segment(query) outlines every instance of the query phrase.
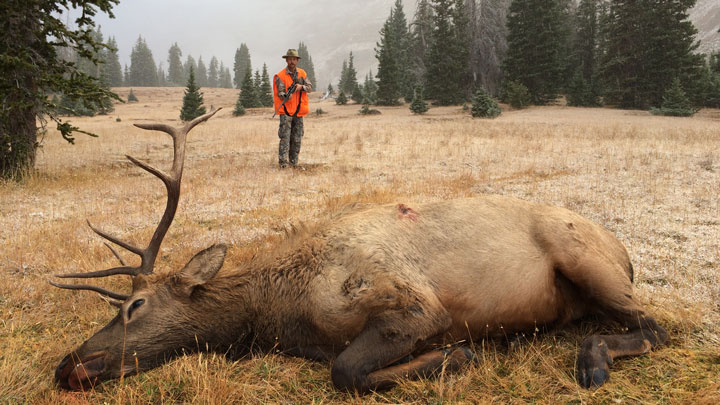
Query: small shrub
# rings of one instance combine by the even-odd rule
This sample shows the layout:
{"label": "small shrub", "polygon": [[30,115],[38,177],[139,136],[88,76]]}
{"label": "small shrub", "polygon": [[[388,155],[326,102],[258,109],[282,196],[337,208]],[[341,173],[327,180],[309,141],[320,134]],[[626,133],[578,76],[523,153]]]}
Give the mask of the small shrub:
{"label": "small shrub", "polygon": [[493,118],[498,116],[501,114],[501,110],[497,102],[492,98],[481,88],[479,88],[472,99],[472,108],[471,113],[473,117]]}
{"label": "small shrub", "polygon": [[317,108],[319,109],[316,109],[315,113],[318,117],[319,116],[327,113],[321,108]]}
{"label": "small shrub", "polygon": [[411,103],[409,109],[415,114],[423,114],[428,111],[428,106],[424,98],[424,93],[422,85],[417,85],[414,90],[414,95]]}
{"label": "small shrub", "polygon": [[516,81],[508,81],[504,83],[503,90],[503,99],[514,108],[519,109],[529,106],[531,101],[529,90],[524,84]]}
{"label": "small shrub", "polygon": [[122,121],[120,117],[117,117],[116,120],[116,122],[121,122]]}
{"label": "small shrub", "polygon": [[660,108],[653,108],[649,111],[654,115],[677,116],[681,116],[685,117],[693,115],[696,111],[691,104],[686,94],[683,89],[679,79],[675,78],[671,86],[666,91],[663,97],[663,102]]}

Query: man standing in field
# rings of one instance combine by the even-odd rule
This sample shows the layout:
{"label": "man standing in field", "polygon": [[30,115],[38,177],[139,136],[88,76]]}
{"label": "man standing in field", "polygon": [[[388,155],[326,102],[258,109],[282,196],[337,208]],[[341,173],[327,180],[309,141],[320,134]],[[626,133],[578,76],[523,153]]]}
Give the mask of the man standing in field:
{"label": "man standing in field", "polygon": [[[281,168],[287,167],[288,163],[294,167],[297,166],[302,137],[304,132],[303,118],[309,111],[308,98],[307,94],[312,91],[312,84],[307,78],[306,72],[296,66],[300,58],[296,49],[289,49],[284,57],[288,66],[274,76],[273,85],[273,90],[275,111],[280,115],[280,122],[278,134],[279,138],[279,164]],[[286,97],[294,87],[294,91],[285,101]]]}

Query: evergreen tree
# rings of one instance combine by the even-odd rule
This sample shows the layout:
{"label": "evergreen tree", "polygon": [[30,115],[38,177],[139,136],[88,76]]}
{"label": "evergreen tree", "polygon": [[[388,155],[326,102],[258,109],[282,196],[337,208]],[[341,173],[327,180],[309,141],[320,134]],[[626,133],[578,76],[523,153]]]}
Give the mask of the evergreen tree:
{"label": "evergreen tree", "polygon": [[168,84],[166,75],[162,63],[158,65],[157,78],[158,76],[158,86],[167,86]]}
{"label": "evergreen tree", "polygon": [[208,74],[207,68],[203,61],[202,56],[200,56],[198,60],[197,67],[195,74],[198,86],[201,87],[207,87],[208,83]]}
{"label": "evergreen tree", "polygon": [[214,55],[211,59],[208,72],[208,85],[206,86],[213,88],[217,88],[219,83],[219,74],[220,76],[219,67],[219,63],[216,57]]}
{"label": "evergreen tree", "polygon": [[370,104],[377,104],[377,96],[378,86],[373,77],[371,70],[365,77],[365,81],[362,87],[364,97],[368,100]]}
{"label": "evergreen tree", "polygon": [[233,88],[232,79],[232,77],[229,68],[228,68],[224,66],[223,62],[221,62],[220,65],[220,70],[219,87],[222,88]]}
{"label": "evergreen tree", "polygon": [[235,88],[241,89],[241,87],[247,71],[252,71],[251,59],[248,47],[245,43],[241,43],[240,47],[236,51],[234,59],[234,79]]}
{"label": "evergreen tree", "polygon": [[200,92],[200,87],[196,85],[194,71],[192,67],[189,71],[189,76],[187,86],[184,94],[183,103],[180,115],[180,119],[183,121],[190,121],[206,113],[206,110],[203,104],[203,93]]}
{"label": "evergreen tree", "polygon": [[239,92],[235,107],[233,111],[233,116],[242,116],[246,114],[246,111],[242,103],[242,92]]}
{"label": "evergreen tree", "polygon": [[185,75],[185,81],[186,83],[189,79],[189,74],[190,70],[193,70],[193,72],[197,71],[197,64],[194,58],[190,55],[188,55],[186,59],[186,61],[183,67],[183,71]]}
{"label": "evergreen tree", "polygon": [[343,60],[343,64],[342,65],[340,79],[338,85],[338,91],[339,91],[343,92],[346,86],[347,74],[347,60]]}
{"label": "evergreen tree", "polygon": [[598,61],[600,52],[599,46],[600,42],[599,23],[600,11],[598,7],[599,0],[581,0],[575,16],[576,33],[574,39],[572,54],[568,71],[574,72],[570,84],[566,89],[568,105],[575,106],[599,106],[602,92],[599,79],[599,65]]}
{"label": "evergreen tree", "polygon": [[335,93],[335,91],[331,83],[329,83],[327,88],[326,93],[329,97],[333,97]]}
{"label": "evergreen tree", "polygon": [[242,84],[241,89],[240,97],[242,106],[246,108],[253,108],[261,106],[256,93],[252,72],[251,70],[247,70]]}
{"label": "evergreen tree", "polygon": [[307,75],[308,80],[312,83],[313,87],[317,85],[313,62],[307,46],[301,41],[298,46],[298,52],[300,59],[297,66],[305,71]]}
{"label": "evergreen tree", "polygon": [[258,96],[258,102],[260,99],[262,81],[262,77],[258,69],[257,71],[256,69],[253,80],[253,84],[255,91],[257,98]]}
{"label": "evergreen tree", "polygon": [[377,101],[378,105],[400,105],[399,98],[406,94],[405,89],[411,79],[410,74],[409,49],[410,44],[409,33],[406,20],[401,1],[397,0],[380,32],[380,42],[376,44],[375,52],[379,63],[377,76],[378,80]]}
{"label": "evergreen tree", "polygon": [[507,79],[521,83],[528,89],[532,102],[536,104],[542,105],[554,100],[562,85],[563,75],[566,61],[562,57],[564,49],[568,43],[567,32],[563,24],[567,22],[566,8],[564,0],[513,0],[511,4],[507,22],[508,32],[508,50],[503,63],[503,68]]}
{"label": "evergreen tree", "polygon": [[127,97],[127,101],[130,103],[137,102],[139,101],[137,97],[134,93],[132,88],[131,88]]}
{"label": "evergreen tree", "polygon": [[409,109],[415,114],[423,114],[428,111],[428,106],[425,100],[423,89],[422,85],[417,84],[414,89],[414,95],[411,103]]}
{"label": "evergreen tree", "polygon": [[274,102],[272,92],[272,87],[270,83],[270,78],[268,72],[267,65],[263,63],[263,69],[260,88],[259,97],[261,105],[265,107],[270,107],[274,105]]}
{"label": "evergreen tree", "polygon": [[605,47],[602,62],[603,81],[607,84],[606,95],[611,102],[626,108],[646,108],[651,105],[661,105],[666,89],[672,84],[674,78],[679,78],[684,87],[691,88],[699,75],[699,70],[702,65],[702,57],[694,53],[698,45],[694,40],[697,31],[689,19],[688,12],[695,3],[695,0],[611,0],[606,25]]}
{"label": "evergreen tree", "polygon": [[432,32],[434,28],[434,17],[430,0],[419,0],[417,6],[415,15],[409,31],[410,38],[409,57],[415,82],[425,84],[426,72],[426,60],[427,54],[432,38]]}
{"label": "evergreen tree", "polygon": [[478,88],[472,100],[472,106],[471,113],[473,117],[494,118],[501,114],[501,110],[497,102],[487,94],[484,89]]}
{"label": "evergreen tree", "polygon": [[182,51],[176,42],[170,48],[168,52],[168,80],[171,86],[180,86],[184,82],[186,82],[185,74],[183,70],[183,67],[181,59],[182,55]]}
{"label": "evergreen tree", "polygon": [[110,37],[107,44],[108,48],[105,53],[104,68],[104,75],[110,86],[115,87],[123,86],[123,79],[122,68],[120,63],[116,41],[114,37]]}
{"label": "evergreen tree", "polygon": [[682,87],[682,85],[679,79],[675,78],[673,81],[671,86],[666,90],[661,107],[659,109],[655,108],[651,109],[652,113],[657,115],[678,116],[692,116],[696,111],[692,106]]}
{"label": "evergreen tree", "polygon": [[127,85],[134,86],[158,86],[157,68],[152,53],[144,39],[140,35],[133,49],[131,55],[131,62],[129,72],[129,80]]}
{"label": "evergreen tree", "polygon": [[355,87],[354,87],[351,95],[351,99],[357,103],[361,103],[363,100],[363,92],[359,84],[355,82]]}
{"label": "evergreen tree", "polygon": [[[31,1],[2,1],[0,16],[4,34],[0,39],[0,93],[2,100],[0,111],[0,179],[19,179],[32,172],[35,164],[36,152],[43,139],[38,139],[38,132],[43,133],[47,119],[55,121],[59,133],[69,142],[75,141],[73,134],[80,129],[59,118],[56,113],[56,106],[49,94],[62,92],[66,95],[81,97],[85,100],[100,100],[107,96],[118,97],[101,86],[99,80],[79,71],[75,64],[61,58],[61,49],[71,49],[77,52],[84,52],[89,48],[97,54],[104,46],[95,42],[92,35],[94,24],[92,17],[99,11],[109,14],[117,1],[85,1],[72,4],[67,1],[36,0]],[[74,21],[75,29],[64,23],[62,13],[49,11],[67,9],[74,7],[79,17]]]}
{"label": "evergreen tree", "polygon": [[531,97],[528,88],[523,84],[516,81],[508,80],[503,83],[502,95],[502,99],[514,108],[518,109],[526,107],[531,104]]}
{"label": "evergreen tree", "polygon": [[127,63],[124,67],[123,80],[123,84],[127,86],[127,84],[128,86],[130,81],[129,70]]}
{"label": "evergreen tree", "polygon": [[434,15],[434,28],[432,32],[430,46],[427,52],[426,71],[426,76],[425,80],[430,98],[435,99],[438,105],[452,105],[462,103],[465,98],[463,81],[467,79],[467,57],[466,46],[460,43],[466,34],[466,23],[463,16],[464,2],[460,0],[432,0]]}
{"label": "evergreen tree", "polygon": [[336,104],[339,105],[346,105],[348,100],[344,92],[341,89],[336,99]]}
{"label": "evergreen tree", "polygon": [[344,74],[341,80],[342,85],[341,90],[348,94],[352,94],[355,88],[358,84],[357,77],[357,73],[354,67],[354,58],[352,52],[350,52],[349,57],[349,62],[343,64],[343,70]]}

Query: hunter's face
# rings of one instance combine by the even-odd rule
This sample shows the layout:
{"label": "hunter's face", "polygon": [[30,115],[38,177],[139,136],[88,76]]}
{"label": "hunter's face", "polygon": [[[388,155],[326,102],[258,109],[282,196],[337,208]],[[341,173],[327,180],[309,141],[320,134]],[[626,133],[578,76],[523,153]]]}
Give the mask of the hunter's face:
{"label": "hunter's face", "polygon": [[296,68],[298,62],[298,58],[296,57],[287,57],[286,60],[288,67],[291,71],[294,71]]}

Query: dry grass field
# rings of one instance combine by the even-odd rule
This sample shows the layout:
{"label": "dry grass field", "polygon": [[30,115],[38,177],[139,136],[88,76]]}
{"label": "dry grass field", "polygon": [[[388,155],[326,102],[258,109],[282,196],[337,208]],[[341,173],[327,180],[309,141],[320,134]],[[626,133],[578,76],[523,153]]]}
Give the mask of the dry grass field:
{"label": "dry grass field", "polygon": [[[720,119],[720,110],[704,110],[692,118],[655,117],[640,111],[547,107],[505,112],[495,120],[473,119],[459,107],[433,108],[425,116],[413,116],[406,107],[380,108],[382,115],[360,116],[357,105],[340,106],[311,97],[311,111],[321,107],[327,114],[308,116],[300,160],[305,170],[277,169],[277,119],[270,120],[271,109],[250,110],[245,117],[232,117],[236,94],[234,90],[204,89],[206,105],[226,108],[190,133],[182,196],[175,221],[167,236],[156,267],[175,270],[201,249],[221,240],[230,246],[225,268],[231,267],[265,244],[276,241],[291,224],[314,221],[350,202],[420,202],[483,194],[500,194],[567,207],[611,229],[629,249],[635,267],[637,296],[671,333],[669,346],[642,357],[616,360],[609,383],[596,390],[584,390],[575,383],[574,360],[582,338],[603,325],[577,324],[553,333],[519,336],[475,344],[480,363],[461,373],[430,380],[404,381],[390,391],[359,397],[333,390],[329,376],[330,365],[270,354],[234,362],[212,354],[186,356],[142,375],[100,385],[90,392],[68,393],[54,387],[53,372],[62,357],[114,317],[115,310],[92,293],[61,290],[47,284],[55,273],[97,270],[115,265],[113,258],[84,220],[141,245],[148,241],[166,202],[162,182],[130,164],[123,156],[129,154],[166,169],[172,156],[168,136],[135,128],[132,123],[157,121],[177,125],[183,88],[135,88],[139,103],[117,105],[113,115],[71,120],[101,137],[79,136],[73,147],[50,130],[39,155],[38,173],[23,183],[0,183],[0,270],[4,281],[0,287],[0,403],[420,403],[671,403],[675,404],[720,403]],[[101,285],[128,290],[127,278],[118,277]],[[116,89],[125,98],[129,89]]]}

